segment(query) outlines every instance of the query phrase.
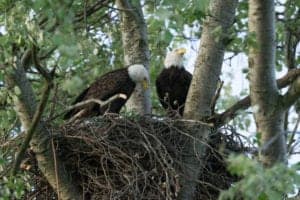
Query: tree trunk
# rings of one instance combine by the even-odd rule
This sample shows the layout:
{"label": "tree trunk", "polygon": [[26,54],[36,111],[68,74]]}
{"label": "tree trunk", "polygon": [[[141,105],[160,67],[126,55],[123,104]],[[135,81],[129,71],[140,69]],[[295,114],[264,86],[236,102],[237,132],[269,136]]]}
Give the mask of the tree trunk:
{"label": "tree trunk", "polygon": [[[44,124],[40,122],[37,127],[36,131],[31,140],[31,148],[35,153],[39,168],[50,184],[56,192],[61,200],[82,199],[82,194],[77,189],[68,177],[67,173],[64,168],[62,162],[58,158],[54,156],[52,147],[51,142],[50,134]],[[25,70],[19,65],[21,64],[16,64],[15,68],[7,76],[8,85],[12,89],[18,88],[20,92],[17,92],[17,95],[14,95],[14,101],[15,109],[20,119],[23,128],[27,131],[32,121],[32,118],[36,109],[36,102],[34,93],[30,83],[26,77]]]}
{"label": "tree trunk", "polygon": [[[225,48],[228,41],[228,33],[233,21],[235,14],[235,10],[237,6],[237,0],[216,0],[210,1],[209,10],[209,14],[204,23],[200,47],[200,52],[197,58],[192,82],[188,93],[187,100],[185,105],[184,118],[195,120],[200,120],[210,116],[212,114],[210,109],[213,98],[215,94],[221,71]],[[206,148],[205,144],[194,140],[191,145],[187,145],[186,148],[188,155],[194,155],[184,158],[183,158],[186,165],[185,177],[182,180],[182,188],[179,194],[179,199],[191,199],[193,198],[196,186],[196,181],[203,168],[201,160],[205,156]],[[203,126],[202,128],[196,131],[192,131],[195,133],[194,137],[201,140],[206,140],[211,132],[211,128],[207,126]]]}
{"label": "tree trunk", "polygon": [[228,32],[233,22],[235,11],[237,4],[237,0],[214,0],[216,1],[211,1],[209,9],[210,14],[204,22],[199,51],[195,65],[195,68],[193,78],[189,91],[185,107],[184,116],[185,118],[199,120],[211,115],[211,107],[212,100],[215,94],[221,71],[225,48],[228,42]]}
{"label": "tree trunk", "polygon": [[275,78],[275,45],[276,47],[275,38],[275,23],[274,0],[249,0],[249,25],[250,39],[255,42],[250,46],[249,59],[250,91],[251,104],[254,112],[255,121],[257,126],[257,131],[261,136],[261,143],[262,145],[259,157],[262,163],[267,166],[271,166],[278,162],[286,162],[286,144],[283,130],[284,110],[279,106],[280,98]]}
{"label": "tree trunk", "polygon": [[[116,2],[117,6],[120,11],[121,21],[122,39],[124,51],[124,61],[126,65],[138,64],[142,64],[149,70],[150,53],[148,46],[147,29],[143,15],[141,5],[139,0],[117,0]],[[151,109],[150,88],[144,92],[141,87],[137,87],[129,100],[126,104],[130,111],[134,111],[140,114],[151,114]]]}

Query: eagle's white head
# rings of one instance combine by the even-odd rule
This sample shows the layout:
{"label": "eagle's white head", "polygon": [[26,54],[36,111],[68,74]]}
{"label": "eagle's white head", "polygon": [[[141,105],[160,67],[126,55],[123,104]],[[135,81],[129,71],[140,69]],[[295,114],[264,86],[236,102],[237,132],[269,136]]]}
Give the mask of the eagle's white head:
{"label": "eagle's white head", "polygon": [[186,49],[184,48],[180,48],[176,49],[170,52],[168,52],[164,61],[164,64],[165,68],[170,68],[172,66],[179,67],[177,68],[181,68],[185,67],[183,65],[183,57],[186,52]]}
{"label": "eagle's white head", "polygon": [[144,66],[145,65],[139,64],[135,64],[128,67],[128,72],[129,76],[133,82],[134,81],[137,84],[142,84],[143,88],[146,89],[148,88],[149,82],[149,76],[148,72]]}

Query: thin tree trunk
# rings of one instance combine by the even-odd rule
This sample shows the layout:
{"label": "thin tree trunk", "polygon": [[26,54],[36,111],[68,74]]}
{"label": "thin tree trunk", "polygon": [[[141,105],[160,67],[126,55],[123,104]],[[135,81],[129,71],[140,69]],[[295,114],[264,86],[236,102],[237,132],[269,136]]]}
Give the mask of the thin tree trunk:
{"label": "thin tree trunk", "polygon": [[[148,48],[147,27],[144,19],[142,10],[141,5],[139,0],[117,0],[116,2],[117,6],[120,11],[121,21],[122,39],[124,51],[124,60],[126,65],[138,64],[142,64],[149,70],[150,53]],[[150,88],[145,91],[138,87],[133,94],[127,103],[127,107],[131,110],[136,112],[140,114],[151,114],[151,109]]]}
{"label": "thin tree trunk", "polygon": [[279,107],[280,98],[275,78],[275,28],[275,23],[274,0],[249,0],[249,31],[252,38],[249,38],[255,42],[255,43],[250,46],[249,58],[250,88],[250,95],[251,103],[254,113],[255,120],[257,127],[257,131],[261,136],[261,143],[262,145],[259,158],[264,165],[271,166],[278,162],[286,162],[286,144],[283,132],[284,110]]}
{"label": "thin tree trunk", "polygon": [[[31,148],[35,153],[39,168],[50,184],[54,189],[57,193],[60,199],[65,200],[82,199],[82,194],[77,189],[71,181],[68,176],[65,170],[61,161],[56,157],[53,154],[51,143],[50,134],[47,129],[41,121],[37,126],[35,133],[31,140]],[[11,73],[7,75],[6,79],[7,79],[9,87],[12,89],[19,88],[17,93],[14,97],[14,101],[15,109],[17,113],[20,118],[22,125],[26,132],[32,122],[32,118],[36,109],[36,102],[34,93],[30,83],[26,77],[25,70],[19,65],[21,64],[16,64],[15,69],[11,70]]]}
{"label": "thin tree trunk", "polygon": [[211,103],[216,91],[222,66],[225,48],[228,42],[228,33],[229,29],[233,23],[233,21],[237,4],[237,0],[215,0],[211,1],[209,10],[210,12],[208,17],[204,22],[199,51],[195,65],[194,76],[189,91],[185,107],[184,117],[188,119],[194,119],[199,120],[211,115]]}
{"label": "thin tree trunk", "polygon": [[[228,33],[233,21],[235,14],[235,10],[237,6],[237,0],[216,0],[210,1],[209,10],[209,14],[204,23],[200,46],[200,53],[197,58],[192,82],[189,90],[185,107],[184,116],[185,119],[201,120],[210,116],[211,114],[211,104],[217,88],[223,60],[225,48],[228,41]],[[197,183],[196,181],[203,168],[203,160],[206,150],[206,145],[193,139],[192,144],[186,146],[186,150],[189,156],[183,159],[186,165],[185,176],[182,180],[182,188],[179,194],[179,199],[193,199],[194,194]],[[211,132],[211,127],[204,126],[196,130],[192,131],[194,137],[201,140],[206,140]]]}

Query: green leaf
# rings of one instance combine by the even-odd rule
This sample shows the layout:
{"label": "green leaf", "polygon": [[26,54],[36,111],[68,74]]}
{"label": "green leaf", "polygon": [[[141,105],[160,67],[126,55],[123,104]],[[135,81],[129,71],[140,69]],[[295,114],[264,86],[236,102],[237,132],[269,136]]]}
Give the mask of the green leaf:
{"label": "green leaf", "polygon": [[259,194],[258,199],[259,200],[268,200],[269,199],[267,195],[263,192]]}
{"label": "green leaf", "polygon": [[77,94],[78,92],[78,88],[81,88],[83,84],[83,83],[82,79],[78,76],[75,76],[70,79],[66,80],[63,84],[63,90],[68,91],[68,93],[73,94]]}
{"label": "green leaf", "polygon": [[165,20],[167,19],[173,14],[172,11],[167,9],[162,8],[158,10],[155,12],[155,13],[159,19],[164,21]]}
{"label": "green leaf", "polygon": [[209,5],[210,0],[194,0],[192,5],[194,8],[195,9],[201,11],[202,13],[206,13]]}
{"label": "green leaf", "polygon": [[226,199],[227,196],[234,197],[242,197],[247,200],[257,199],[268,200],[281,200],[284,194],[291,193],[299,184],[298,180],[300,176],[297,172],[294,166],[289,167],[283,164],[274,165],[273,167],[269,168],[265,168],[259,163],[244,156],[235,156],[231,155],[228,160],[229,166],[230,171],[243,177],[239,182],[235,183],[233,187],[228,190],[221,193],[220,199]]}
{"label": "green leaf", "polygon": [[170,43],[172,41],[173,37],[173,36],[170,31],[167,30],[165,31],[164,32],[163,38],[166,43]]}

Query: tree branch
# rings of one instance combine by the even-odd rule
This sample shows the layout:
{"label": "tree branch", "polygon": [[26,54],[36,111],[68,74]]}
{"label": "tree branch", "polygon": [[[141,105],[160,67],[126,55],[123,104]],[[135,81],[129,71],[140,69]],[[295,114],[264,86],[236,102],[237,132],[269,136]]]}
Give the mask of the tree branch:
{"label": "tree branch", "polygon": [[[238,113],[238,111],[242,110],[246,110],[250,105],[251,104],[249,95],[248,97],[247,95],[246,97],[239,101],[222,113],[220,114],[216,114],[210,118],[209,119],[208,121],[211,121],[215,123],[215,125],[219,127],[225,124],[234,118]],[[286,75],[281,78],[277,80],[277,85],[279,89],[283,88],[291,84],[296,78],[300,76],[300,69],[291,69]]]}
{"label": "tree branch", "polygon": [[300,77],[296,78],[298,79],[295,79],[291,86],[284,96],[282,96],[280,103],[282,103],[278,106],[280,106],[280,108],[286,109],[290,107],[292,105],[299,99],[300,95]]}
{"label": "tree branch", "polygon": [[211,112],[213,116],[215,113],[215,109],[217,101],[220,95],[220,93],[224,83],[224,81],[220,81],[218,87],[216,91],[216,93],[212,99],[211,108]]}
{"label": "tree branch", "polygon": [[[126,99],[127,99],[127,97],[126,95],[121,93],[122,94],[117,94],[104,101],[102,101],[98,99],[89,99],[78,103],[74,105],[67,108],[63,113],[77,108],[87,105],[91,103],[95,103],[100,105],[102,107],[106,105],[119,98]],[[71,118],[68,122],[68,123],[73,122],[81,116],[83,112],[80,111],[79,114],[77,114]],[[62,113],[61,114],[58,115],[61,115]]]}
{"label": "tree branch", "polygon": [[102,101],[98,99],[89,99],[85,101],[80,102],[74,105],[67,108],[64,112],[80,107],[84,106],[91,103],[96,103],[100,105],[100,106],[104,106],[110,103],[116,99],[120,98],[127,99],[127,96],[126,95],[121,93],[122,94],[117,94],[109,98],[108,100]]}

